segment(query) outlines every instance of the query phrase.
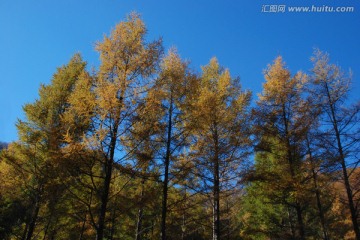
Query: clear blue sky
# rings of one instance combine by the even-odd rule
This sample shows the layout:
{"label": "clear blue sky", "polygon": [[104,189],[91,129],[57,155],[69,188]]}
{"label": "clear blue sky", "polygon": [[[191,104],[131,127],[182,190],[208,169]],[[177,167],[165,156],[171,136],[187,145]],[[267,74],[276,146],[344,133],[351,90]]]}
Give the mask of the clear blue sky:
{"label": "clear blue sky", "polygon": [[[208,62],[211,57],[216,56],[222,65],[229,68],[233,76],[240,76],[244,87],[252,90],[256,93],[260,92],[263,81],[262,70],[279,54],[283,56],[291,70],[308,70],[312,67],[309,59],[315,46],[330,53],[333,62],[338,63],[345,69],[351,68],[354,72],[353,85],[353,96],[360,92],[360,0],[354,0],[191,0],[38,0],[0,0],[0,141],[10,142],[17,139],[15,124],[18,118],[23,118],[22,107],[25,103],[33,102],[37,97],[40,83],[48,83],[57,67],[66,63],[74,53],[80,52],[91,68],[99,65],[98,54],[94,50],[94,45],[131,11],[136,11],[141,14],[148,28],[148,38],[153,39],[162,36],[166,47],[176,46],[182,57],[191,61],[191,65],[197,70]],[[261,13],[262,5],[276,5],[280,3],[288,6],[355,6],[355,13]]]}

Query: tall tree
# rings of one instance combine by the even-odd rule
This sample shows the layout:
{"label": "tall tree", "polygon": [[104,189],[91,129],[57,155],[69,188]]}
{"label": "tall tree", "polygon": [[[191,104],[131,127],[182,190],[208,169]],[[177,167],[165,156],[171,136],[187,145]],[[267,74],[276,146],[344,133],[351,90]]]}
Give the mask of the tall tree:
{"label": "tall tree", "polygon": [[303,74],[299,73],[292,77],[289,70],[286,67],[280,56],[265,70],[265,76],[266,82],[263,86],[263,91],[259,98],[255,112],[255,129],[259,143],[257,147],[258,150],[274,156],[278,161],[278,163],[282,168],[285,173],[277,175],[281,178],[279,187],[283,190],[284,197],[282,201],[295,210],[297,222],[295,236],[305,240],[306,236],[304,219],[305,199],[302,194],[306,186],[306,182],[303,176],[303,159],[306,154],[304,143],[308,129],[312,120],[309,107],[303,97],[304,91],[304,85],[307,79]]}
{"label": "tall tree", "polygon": [[135,240],[142,240],[146,233],[145,218],[145,213],[151,208],[148,203],[152,202],[150,199],[157,201],[159,198],[154,198],[154,194],[159,193],[160,189],[154,189],[154,185],[161,185],[156,183],[159,181],[160,176],[159,169],[160,167],[156,160],[156,154],[161,144],[156,139],[162,129],[160,121],[162,116],[162,106],[161,95],[156,87],[154,85],[147,93],[146,97],[142,101],[137,109],[136,113],[132,120],[132,126],[126,137],[125,143],[126,151],[131,154],[134,161],[132,168],[132,175],[136,178],[135,182],[138,186],[138,191],[136,192],[134,201],[137,203],[135,207],[137,211],[136,215]]}
{"label": "tall tree", "polygon": [[166,221],[168,209],[168,191],[170,180],[171,166],[179,157],[179,155],[185,145],[185,140],[187,135],[184,126],[185,125],[184,112],[185,102],[189,97],[195,88],[194,83],[194,77],[190,72],[187,66],[187,63],[183,62],[175,49],[172,49],[162,61],[160,73],[154,87],[154,96],[160,100],[161,104],[161,108],[157,110],[157,113],[160,117],[159,121],[161,130],[157,135],[157,142],[159,142],[157,154],[162,161],[163,171],[162,213],[161,222],[161,239],[167,239]]}
{"label": "tall tree", "polygon": [[245,150],[249,143],[249,129],[247,112],[251,96],[251,93],[242,91],[238,79],[233,79],[230,75],[229,70],[222,68],[219,64],[216,58],[213,58],[208,65],[202,68],[202,73],[197,94],[194,98],[190,112],[191,123],[189,125],[192,131],[191,150],[193,158],[196,163],[197,173],[200,177],[202,182],[202,190],[206,192],[210,190],[212,209],[212,219],[213,239],[217,240],[221,238],[221,222],[220,217],[221,213],[220,200],[220,196],[225,192],[233,189],[233,185],[238,178],[242,163],[244,163],[246,152]]}
{"label": "tall tree", "polygon": [[68,99],[79,77],[85,70],[86,63],[83,61],[79,54],[76,54],[67,65],[60,67],[54,75],[50,84],[41,86],[39,92],[39,99],[34,102],[24,106],[26,121],[19,121],[17,125],[20,141],[12,144],[8,151],[5,151],[4,156],[5,161],[16,169],[23,176],[25,181],[24,185],[30,201],[29,211],[23,236],[27,240],[32,239],[34,233],[41,207],[46,204],[56,204],[56,202],[49,202],[50,191],[55,188],[59,189],[57,197],[61,196],[61,187],[56,180],[57,174],[57,170],[60,168],[61,158],[60,150],[65,142],[64,137],[67,128],[62,124],[61,119],[68,106]]}
{"label": "tall tree", "polygon": [[312,192],[315,193],[316,200],[317,214],[319,218],[321,226],[322,234],[324,240],[328,240],[329,238],[328,224],[325,215],[328,208],[325,200],[324,202],[325,195],[325,191],[329,190],[329,184],[324,184],[325,180],[331,183],[330,178],[330,173],[323,170],[323,162],[321,158],[321,151],[318,147],[316,143],[317,139],[315,132],[319,129],[316,127],[318,120],[317,108],[314,107],[315,111],[314,113],[315,117],[312,126],[315,126],[307,133],[306,140],[307,156],[305,160],[305,165],[307,165],[308,174],[311,179],[313,183]]}
{"label": "tall tree", "polygon": [[360,232],[359,228],[357,207],[353,190],[349,179],[353,171],[353,168],[357,166],[359,162],[357,154],[359,150],[359,118],[360,106],[358,103],[350,107],[345,106],[348,95],[349,96],[351,76],[343,72],[339,66],[330,63],[328,54],[316,50],[312,59],[314,66],[312,70],[312,74],[313,94],[316,101],[322,112],[321,120],[323,125],[322,140],[323,149],[326,153],[331,166],[341,166],[342,176],[346,191],[347,199],[354,231],[356,239],[360,240]]}
{"label": "tall tree", "polygon": [[[86,115],[90,115],[91,123],[91,129],[76,142],[81,144],[84,148],[96,150],[101,157],[98,160],[102,169],[101,177],[102,181],[101,186],[98,187],[98,193],[100,197],[100,206],[96,221],[97,240],[101,240],[106,236],[104,232],[106,224],[106,218],[114,167],[120,167],[128,157],[123,148],[122,139],[131,128],[131,121],[132,117],[135,113],[141,99],[144,95],[149,84],[148,79],[154,74],[157,67],[159,58],[162,51],[161,39],[150,43],[145,42],[146,29],[144,24],[137,13],[132,13],[127,17],[126,21],[120,22],[111,33],[109,37],[105,36],[103,42],[98,43],[96,49],[99,51],[101,63],[99,71],[94,79],[93,86],[90,90],[89,95],[94,94],[93,102],[89,104],[94,107],[92,111],[88,112],[81,111],[81,107],[75,106],[73,108],[78,116],[86,118]],[[79,105],[82,101],[77,101]]]}

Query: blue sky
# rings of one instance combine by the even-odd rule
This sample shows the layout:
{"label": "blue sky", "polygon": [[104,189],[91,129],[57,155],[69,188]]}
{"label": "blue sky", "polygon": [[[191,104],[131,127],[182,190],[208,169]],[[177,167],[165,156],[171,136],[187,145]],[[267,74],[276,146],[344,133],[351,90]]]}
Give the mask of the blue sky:
{"label": "blue sky", "polygon": [[[263,81],[262,71],[277,55],[282,55],[292,71],[302,70],[307,72],[311,67],[310,59],[314,46],[330,53],[332,61],[339,64],[345,69],[351,68],[354,73],[352,95],[356,96],[360,89],[360,0],[354,0],[200,0],[51,0],[0,0],[0,141],[10,142],[17,139],[15,124],[18,118],[23,119],[22,106],[37,99],[39,85],[43,83],[48,84],[57,67],[67,63],[74,53],[80,52],[91,68],[99,65],[98,55],[94,48],[95,44],[131,11],[139,12],[147,25],[149,41],[162,36],[166,49],[175,45],[183,58],[190,60],[193,68],[200,71],[200,66],[206,65],[211,57],[216,56],[222,65],[230,69],[233,76],[239,76],[244,87],[256,93],[260,92]],[[348,13],[265,13],[261,12],[263,5],[280,5],[291,6],[353,6],[356,12]]]}

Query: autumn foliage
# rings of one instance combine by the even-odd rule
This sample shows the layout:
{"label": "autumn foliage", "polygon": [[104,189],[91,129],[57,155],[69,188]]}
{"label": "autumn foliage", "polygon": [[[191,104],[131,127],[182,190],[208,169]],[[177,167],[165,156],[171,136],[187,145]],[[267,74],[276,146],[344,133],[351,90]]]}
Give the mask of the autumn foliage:
{"label": "autumn foliage", "polygon": [[190,63],[182,59],[175,48],[164,51],[161,39],[148,42],[146,26],[138,14],[132,13],[115,27],[112,32],[95,46],[100,56],[100,65],[90,72],[80,54],[75,54],[66,65],[59,67],[48,85],[40,86],[38,99],[24,106],[25,118],[17,122],[19,140],[8,144],[2,144],[0,152],[0,239],[36,239],[175,239],[214,239],[355,239],[360,240],[359,223],[359,132],[359,104],[349,100],[351,74],[345,72],[338,66],[330,63],[328,54],[315,50],[312,58],[313,68],[308,72],[292,73],[280,55],[264,71],[263,89],[254,103],[251,91],[242,88],[240,79],[234,76],[214,58],[198,72],[190,67]]}

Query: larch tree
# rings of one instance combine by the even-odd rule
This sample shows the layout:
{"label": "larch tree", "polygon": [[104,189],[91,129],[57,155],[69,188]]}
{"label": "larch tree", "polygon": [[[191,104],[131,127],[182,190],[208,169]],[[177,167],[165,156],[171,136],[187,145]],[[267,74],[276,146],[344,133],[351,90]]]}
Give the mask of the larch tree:
{"label": "larch tree", "polygon": [[93,90],[95,85],[95,77],[86,72],[80,75],[79,79],[75,85],[72,93],[69,97],[68,102],[69,106],[62,117],[62,122],[68,127],[64,136],[65,142],[62,152],[65,164],[69,167],[63,169],[62,173],[63,177],[62,184],[66,186],[67,191],[71,196],[70,204],[74,207],[73,213],[80,222],[81,228],[78,232],[80,239],[94,237],[96,233],[96,226],[97,222],[96,215],[99,203],[99,194],[101,182],[100,178],[102,170],[101,162],[102,154],[97,148],[87,148],[86,137],[94,126],[92,121],[95,115],[96,99],[96,95]]}
{"label": "larch tree", "polygon": [[211,200],[212,212],[212,228],[213,232],[212,240],[218,240],[221,238],[221,214],[220,197],[227,192],[233,190],[239,177],[241,165],[245,161],[246,151],[249,144],[249,138],[248,109],[252,93],[242,90],[239,83],[239,79],[231,77],[229,70],[222,68],[219,64],[216,58],[213,58],[207,66],[202,67],[202,74],[200,78],[199,89],[193,100],[191,109],[189,107],[190,119],[188,126],[191,130],[190,153],[196,165],[196,173],[201,180],[201,191],[209,194]]}
{"label": "larch tree", "polygon": [[[73,105],[73,111],[76,116],[88,119],[90,114],[90,124],[91,128],[81,138],[76,141],[69,135],[69,144],[80,144],[84,148],[94,150],[98,153],[99,158],[98,161],[102,169],[100,186],[98,186],[98,193],[100,204],[97,216],[96,231],[98,240],[104,239],[110,232],[106,234],[106,220],[111,187],[113,179],[113,171],[115,167],[119,169],[129,156],[124,149],[123,139],[131,128],[132,121],[131,120],[137,109],[141,98],[143,98],[149,85],[149,80],[156,71],[162,50],[161,40],[148,43],[145,39],[146,33],[146,29],[144,24],[137,13],[132,13],[127,17],[126,21],[121,22],[114,28],[109,37],[105,36],[103,41],[97,44],[96,48],[100,55],[101,64],[99,70],[94,78],[93,85],[90,89],[89,95],[94,94],[93,102],[88,103],[93,107],[92,111],[88,112],[81,111],[81,107]],[[81,105],[81,101],[74,101]]]}
{"label": "larch tree", "polygon": [[[250,113],[251,92],[242,89],[239,78],[233,78],[229,70],[222,67],[216,58],[212,58],[208,65],[202,67],[202,74],[194,74],[186,61],[182,60],[175,49],[163,54],[162,40],[147,41],[147,28],[137,13],[131,13],[95,46],[101,58],[99,68],[90,73],[79,53],[75,54],[68,64],[58,68],[49,84],[40,86],[38,99],[24,106],[25,117],[16,124],[19,140],[8,145],[0,142],[0,239],[136,239],[213,239],[328,239],[354,237],[360,240],[359,218],[360,196],[359,184],[360,144],[360,103],[348,105],[351,75],[343,72],[339,66],[329,63],[328,55],[317,50],[312,58],[314,65],[310,77],[300,72],[292,75],[280,56],[264,71],[265,83],[256,105]],[[254,148],[254,165],[250,170],[247,160],[252,144]]]}
{"label": "larch tree", "polygon": [[[195,79],[194,75],[190,73],[186,63],[182,61],[175,49],[171,49],[167,55],[161,61],[159,74],[156,80],[141,103],[133,119],[133,125],[126,139],[127,151],[133,151],[134,158],[139,170],[136,175],[142,179],[141,184],[141,199],[144,199],[146,191],[144,188],[146,182],[162,180],[161,209],[161,220],[160,225],[161,235],[161,239],[166,239],[176,234],[171,230],[171,236],[167,236],[168,214],[169,189],[176,181],[172,166],[178,162],[186,141],[185,121],[183,111],[187,99],[195,87],[193,84]],[[136,239],[141,239],[142,217],[144,206],[140,206],[137,218],[138,218],[136,229]]]}
{"label": "larch tree", "polygon": [[311,113],[307,102],[304,98],[304,85],[308,79],[301,72],[292,77],[290,72],[286,67],[281,57],[277,57],[273,64],[268,66],[264,73],[266,81],[263,86],[263,91],[259,98],[257,106],[254,110],[254,119],[255,117],[254,129],[258,143],[256,148],[258,152],[273,155],[282,172],[275,175],[281,179],[273,179],[277,184],[273,183],[283,192],[283,197],[278,199],[295,211],[297,225],[292,229],[293,237],[301,239],[306,239],[306,232],[304,218],[304,212],[306,204],[306,196],[303,196],[306,190],[307,183],[303,176],[304,167],[303,160],[306,153],[306,149],[304,145],[309,126],[312,120]]}
{"label": "larch tree", "polygon": [[132,127],[124,139],[124,145],[127,152],[131,153],[133,161],[131,173],[135,179],[134,181],[137,186],[137,189],[134,194],[135,209],[136,213],[135,232],[135,240],[140,240],[144,238],[148,229],[153,228],[145,225],[150,221],[145,216],[146,213],[152,210],[150,205],[155,201],[161,200],[154,194],[161,195],[160,190],[161,184],[158,184],[160,176],[159,169],[159,165],[155,160],[156,153],[161,144],[155,140],[156,136],[161,132],[161,126],[160,121],[162,114],[162,108],[161,95],[156,87],[153,87],[149,89],[146,96],[140,104],[132,120]]}
{"label": "larch tree", "polygon": [[344,73],[339,66],[330,63],[328,54],[324,53],[319,50],[315,50],[312,60],[314,64],[312,71],[312,93],[316,102],[322,113],[320,120],[323,126],[321,135],[321,145],[326,155],[330,165],[337,168],[339,165],[342,173],[342,178],[346,190],[347,202],[349,209],[356,239],[360,240],[360,234],[358,218],[358,207],[356,199],[356,194],[353,190],[349,179],[354,169],[359,163],[359,135],[360,131],[359,124],[359,117],[360,107],[359,103],[349,107],[345,105],[350,91],[351,74]]}
{"label": "larch tree", "polygon": [[9,149],[4,152],[3,157],[6,163],[13,166],[19,174],[23,176],[23,185],[24,191],[29,199],[29,213],[25,220],[25,228],[23,234],[23,239],[30,240],[35,232],[41,208],[49,207],[47,214],[41,217],[47,221],[43,223],[45,232],[41,233],[45,237],[47,234],[54,235],[56,230],[52,233],[47,232],[50,226],[56,221],[55,205],[60,203],[55,199],[60,199],[64,191],[64,189],[57,179],[62,160],[61,149],[65,142],[64,136],[66,132],[66,126],[62,123],[61,118],[68,106],[68,99],[79,77],[85,70],[86,63],[82,59],[79,54],[76,54],[67,65],[60,67],[54,75],[50,84],[41,86],[39,92],[39,98],[34,103],[26,104],[24,108],[26,119],[25,121],[19,120],[17,127],[20,141],[10,144]]}
{"label": "larch tree", "polygon": [[157,147],[157,157],[161,163],[162,167],[163,184],[162,199],[161,235],[161,239],[165,240],[167,237],[166,223],[168,208],[168,190],[171,179],[170,177],[172,164],[178,159],[185,145],[186,137],[184,111],[185,102],[195,87],[193,85],[194,76],[190,73],[186,63],[182,61],[175,49],[172,49],[162,61],[161,66],[160,73],[154,87],[155,94],[161,103],[161,108],[156,111],[160,116],[159,122],[161,130],[157,135],[155,141],[161,143]]}
{"label": "larch tree", "polygon": [[[330,201],[331,197],[329,197],[331,180],[331,173],[328,172],[324,166],[324,162],[322,159],[322,153],[321,148],[318,147],[318,137],[317,133],[320,126],[318,120],[319,113],[316,106],[312,104],[313,108],[313,121],[311,124],[311,128],[306,137],[306,143],[307,155],[305,159],[305,163],[308,177],[312,179],[312,183],[313,187],[310,189],[309,196],[313,193],[315,194],[317,214],[320,223],[322,235],[323,239],[326,240],[330,239],[329,232],[329,221],[327,220],[327,216],[332,202]],[[313,103],[311,96],[310,98],[311,102]]]}

